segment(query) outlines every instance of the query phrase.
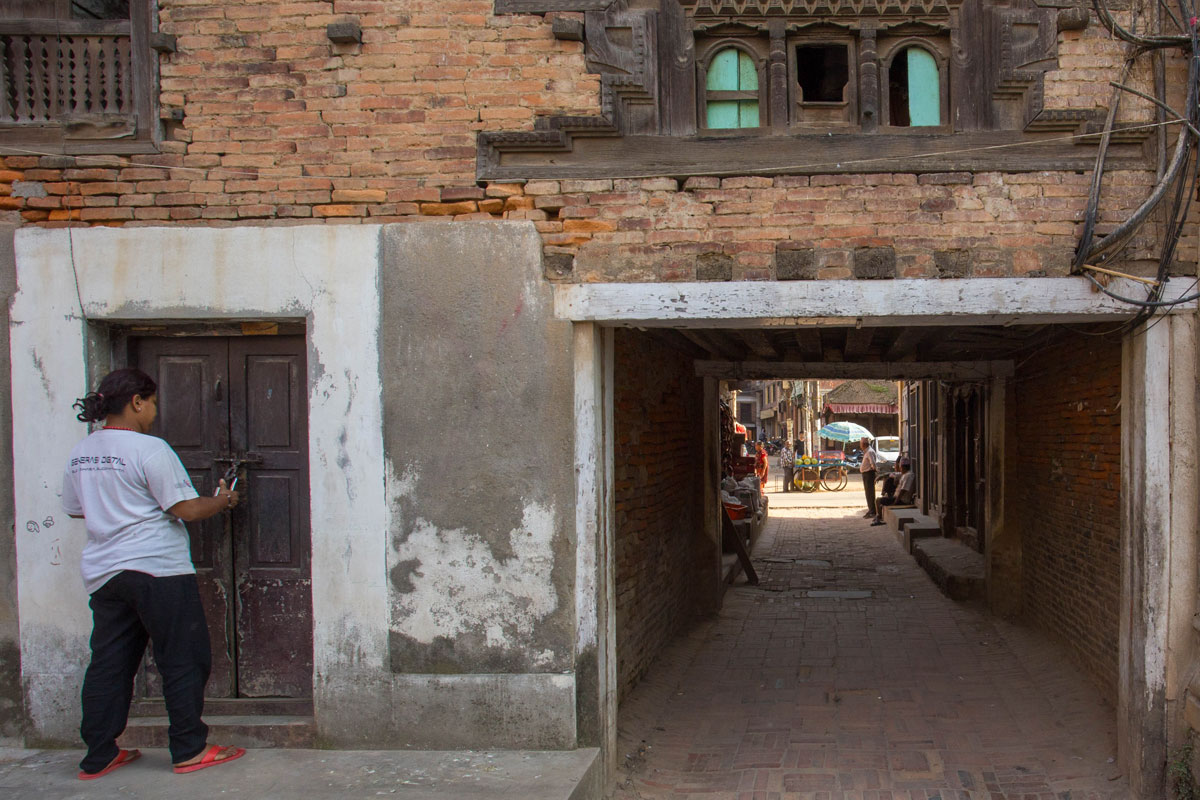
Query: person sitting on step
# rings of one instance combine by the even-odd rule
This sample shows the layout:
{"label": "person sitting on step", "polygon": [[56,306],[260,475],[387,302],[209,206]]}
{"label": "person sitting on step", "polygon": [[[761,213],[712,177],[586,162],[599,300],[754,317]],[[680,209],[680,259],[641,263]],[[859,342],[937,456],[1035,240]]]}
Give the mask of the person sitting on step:
{"label": "person sitting on step", "polygon": [[876,514],[872,526],[885,524],[882,518],[883,506],[900,505],[912,505],[915,493],[915,476],[912,472],[910,463],[907,458],[901,458],[898,463],[900,471],[900,476],[896,483],[895,493],[891,497],[886,496],[879,498],[876,503]]}

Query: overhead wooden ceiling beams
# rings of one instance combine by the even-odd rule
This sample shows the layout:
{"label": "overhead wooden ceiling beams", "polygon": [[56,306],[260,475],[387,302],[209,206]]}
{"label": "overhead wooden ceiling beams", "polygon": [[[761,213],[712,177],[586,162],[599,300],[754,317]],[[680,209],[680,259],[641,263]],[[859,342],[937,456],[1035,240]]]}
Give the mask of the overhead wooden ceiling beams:
{"label": "overhead wooden ceiling beams", "polygon": [[699,360],[695,362],[696,376],[731,380],[820,379],[932,380],[969,381],[1012,376],[1014,368],[1013,361],[905,362],[768,362]]}

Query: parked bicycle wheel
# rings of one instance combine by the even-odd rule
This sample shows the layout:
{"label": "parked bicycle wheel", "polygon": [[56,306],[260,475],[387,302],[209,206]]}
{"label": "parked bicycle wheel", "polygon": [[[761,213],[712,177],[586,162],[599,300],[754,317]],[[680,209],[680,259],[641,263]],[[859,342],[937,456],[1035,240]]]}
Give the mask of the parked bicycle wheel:
{"label": "parked bicycle wheel", "polygon": [[824,489],[828,491],[839,491],[847,485],[848,481],[846,470],[841,467],[826,467],[821,474],[821,483]]}
{"label": "parked bicycle wheel", "polygon": [[794,482],[795,488],[802,492],[813,492],[819,487],[819,476],[818,472],[815,468],[807,467],[798,469],[795,473]]}

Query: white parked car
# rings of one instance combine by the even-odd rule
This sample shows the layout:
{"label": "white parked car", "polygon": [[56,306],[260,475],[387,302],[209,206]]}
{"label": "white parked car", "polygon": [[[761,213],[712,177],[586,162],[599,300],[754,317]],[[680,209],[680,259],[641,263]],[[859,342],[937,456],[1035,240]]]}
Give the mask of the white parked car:
{"label": "white parked car", "polygon": [[877,474],[882,475],[895,469],[896,463],[900,455],[900,440],[898,436],[878,436],[875,441],[875,447],[878,454]]}

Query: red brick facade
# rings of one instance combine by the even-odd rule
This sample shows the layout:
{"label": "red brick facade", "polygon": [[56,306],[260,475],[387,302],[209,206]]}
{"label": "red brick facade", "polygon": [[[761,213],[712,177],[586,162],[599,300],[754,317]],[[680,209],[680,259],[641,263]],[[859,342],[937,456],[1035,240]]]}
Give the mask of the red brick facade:
{"label": "red brick facade", "polygon": [[637,683],[658,653],[695,614],[702,525],[702,385],[691,369],[691,360],[645,335],[619,329],[616,333],[614,396],[615,579],[618,680],[621,696]]}
{"label": "red brick facade", "polygon": [[1121,587],[1120,518],[1120,402],[1121,348],[1119,339],[1065,335],[1065,339],[1048,348],[1023,365],[1015,376],[1018,478],[1016,506],[1022,537],[1023,601],[1026,618],[1058,636],[1114,702],[1118,683],[1118,642]]}
{"label": "red brick facade", "polygon": [[[74,157],[16,154],[0,159],[0,211],[19,224],[161,225],[174,223],[207,225],[496,219],[529,220],[543,233],[547,253],[569,257],[547,273],[554,280],[759,280],[805,278],[1065,275],[1076,243],[1090,176],[1073,171],[944,173],[931,158],[929,173],[563,180],[476,184],[476,133],[531,130],[539,116],[600,114],[600,76],[588,72],[581,42],[553,38],[553,15],[496,15],[491,0],[460,0],[432,5],[394,0],[323,0],[240,3],[223,0],[159,0],[159,30],[177,37],[178,51],[160,56],[164,138],[156,155]],[[1106,105],[1121,62],[1121,46],[1096,25],[1059,34],[1057,67],[1045,76],[1045,100],[1051,107],[1094,109]],[[1143,170],[1114,170],[1107,175],[1101,228],[1123,218],[1143,199],[1154,176],[1151,158]],[[884,274],[862,275],[853,262],[857,249],[893,247],[895,264]],[[350,16],[362,26],[362,44],[333,44],[324,27]],[[1136,123],[1151,120],[1150,104],[1130,95],[1121,105],[1120,120]],[[1195,239],[1186,239],[1178,253],[1181,263],[1194,262]],[[1143,237],[1129,251],[1130,262],[1146,258],[1149,242]],[[1130,82],[1143,86],[1149,75],[1134,74]]]}

